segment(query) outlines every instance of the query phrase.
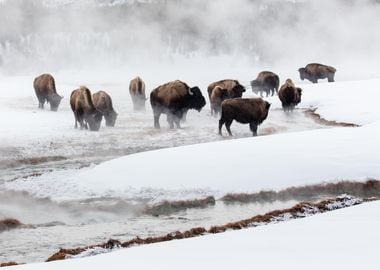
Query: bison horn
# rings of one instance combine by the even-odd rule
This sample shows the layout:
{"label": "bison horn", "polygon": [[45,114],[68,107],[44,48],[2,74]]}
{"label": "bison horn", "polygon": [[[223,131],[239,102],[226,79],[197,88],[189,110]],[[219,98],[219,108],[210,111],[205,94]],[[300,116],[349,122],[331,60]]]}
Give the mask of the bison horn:
{"label": "bison horn", "polygon": [[188,92],[190,95],[194,95],[194,94],[191,89],[190,87],[188,91]]}

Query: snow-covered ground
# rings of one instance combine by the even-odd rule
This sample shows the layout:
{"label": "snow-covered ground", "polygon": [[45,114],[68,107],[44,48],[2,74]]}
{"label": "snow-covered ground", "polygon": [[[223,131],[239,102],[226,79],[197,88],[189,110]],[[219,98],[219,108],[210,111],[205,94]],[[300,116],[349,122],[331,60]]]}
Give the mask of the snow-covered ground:
{"label": "snow-covered ground", "polygon": [[371,202],[310,217],[277,224],[238,231],[231,231],[221,234],[204,236],[196,238],[161,243],[131,248],[91,257],[55,262],[24,265],[17,266],[11,269],[41,270],[46,269],[62,270],[67,269],[122,269],[126,267],[135,269],[194,269],[198,268],[227,269],[245,269],[253,267],[265,269],[329,269],[333,268],[346,269],[373,269],[378,263],[376,246],[380,239],[378,231],[380,224],[380,216],[376,214],[380,211],[380,202]]}

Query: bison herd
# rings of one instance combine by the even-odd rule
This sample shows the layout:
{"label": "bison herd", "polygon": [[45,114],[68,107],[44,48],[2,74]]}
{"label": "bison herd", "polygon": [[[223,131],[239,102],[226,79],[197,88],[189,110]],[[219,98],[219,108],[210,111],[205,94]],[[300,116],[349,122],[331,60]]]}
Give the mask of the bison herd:
{"label": "bison herd", "polygon": [[[222,128],[224,124],[230,136],[232,136],[230,128],[233,120],[243,124],[249,124],[253,136],[257,136],[257,127],[267,118],[271,104],[262,99],[265,93],[267,97],[277,93],[285,112],[291,112],[301,101],[302,89],[295,86],[290,78],[280,87],[279,75],[269,71],[261,71],[256,79],[251,82],[252,91],[256,94],[260,94],[261,98],[242,98],[245,88],[238,80],[227,79],[211,83],[207,89],[211,110],[211,115],[218,116],[220,113],[219,128],[219,134],[222,134]],[[180,123],[185,117],[188,110],[193,109],[200,111],[206,105],[206,101],[198,86],[191,87],[184,82],[177,80],[160,85],[150,93],[150,102],[153,112],[155,128],[160,128],[160,114],[166,114],[170,128],[180,128]],[[82,86],[78,89],[73,90],[70,96],[70,104],[75,120],[75,128],[79,125],[81,129],[99,130],[103,116],[107,126],[114,126],[118,115],[114,110],[111,97],[104,90],[92,94],[87,87]],[[50,109],[56,112],[63,97],[57,93],[54,78],[49,74],[43,74],[35,78],[33,86],[39,102],[38,108],[43,109],[45,102],[50,103]],[[334,82],[335,68],[320,64],[312,63],[298,70],[302,80],[307,79],[314,83],[321,79],[327,78],[329,82]],[[133,104],[134,110],[145,110],[146,97],[144,81],[140,77],[136,77],[130,81],[129,91]]]}

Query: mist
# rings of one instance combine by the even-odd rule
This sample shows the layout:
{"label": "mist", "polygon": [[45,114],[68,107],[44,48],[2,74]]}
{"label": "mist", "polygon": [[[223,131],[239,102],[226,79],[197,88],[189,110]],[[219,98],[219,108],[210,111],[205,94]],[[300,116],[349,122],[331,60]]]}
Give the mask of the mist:
{"label": "mist", "polygon": [[269,69],[291,70],[293,75],[298,68],[312,62],[318,62],[335,66],[343,79],[380,76],[380,71],[375,65],[380,58],[380,35],[375,35],[380,26],[380,6],[379,1],[369,0],[358,1],[334,0],[309,1],[261,0],[212,1],[196,0],[119,1],[103,0],[84,1],[56,0],[2,0],[0,7],[0,71],[6,73],[35,73],[44,71],[100,69],[109,70],[127,67],[132,70],[150,69],[151,71],[164,66],[168,68],[200,65],[204,64],[211,69],[221,65],[232,70],[238,67],[248,67],[253,71]]}

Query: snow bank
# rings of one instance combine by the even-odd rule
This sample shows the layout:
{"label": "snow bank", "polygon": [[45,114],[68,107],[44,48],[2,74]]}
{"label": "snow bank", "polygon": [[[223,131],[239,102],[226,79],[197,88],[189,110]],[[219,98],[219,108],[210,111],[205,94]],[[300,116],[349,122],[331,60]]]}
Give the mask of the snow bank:
{"label": "snow bank", "polygon": [[374,243],[378,243],[380,239],[380,234],[376,233],[380,224],[380,216],[374,214],[380,212],[380,202],[371,202],[310,217],[272,225],[237,231],[230,231],[226,233],[163,243],[159,243],[122,250],[93,257],[47,263],[20,265],[11,269],[39,270],[48,269],[62,270],[67,269],[103,269],[111,267],[113,269],[121,269],[125,267],[143,269],[195,269],[199,268],[224,269],[245,269],[251,266],[268,269],[330,269],[337,266],[341,269],[372,269],[378,264],[377,255],[378,251]]}

